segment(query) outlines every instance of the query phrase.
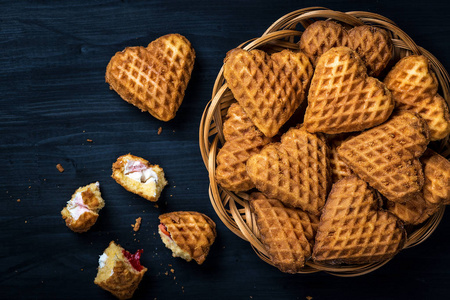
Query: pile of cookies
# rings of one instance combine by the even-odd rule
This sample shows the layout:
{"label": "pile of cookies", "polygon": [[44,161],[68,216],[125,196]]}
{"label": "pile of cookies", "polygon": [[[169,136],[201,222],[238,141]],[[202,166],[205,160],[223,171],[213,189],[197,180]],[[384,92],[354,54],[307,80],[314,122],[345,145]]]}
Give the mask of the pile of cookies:
{"label": "pile of cookies", "polygon": [[[381,28],[365,25],[347,29],[334,21],[316,21],[307,27],[301,36],[297,51],[285,50],[271,54],[258,50],[234,49],[228,52],[224,61],[224,77],[236,101],[229,108],[223,127],[225,142],[216,157],[215,179],[221,187],[233,192],[246,192],[249,196],[250,209],[255,216],[261,240],[272,263],[282,271],[290,273],[300,272],[308,260],[325,265],[348,264],[365,264],[389,259],[402,249],[406,241],[408,229],[424,222],[444,205],[450,204],[450,161],[428,148],[429,142],[446,139],[450,133],[450,117],[447,103],[438,92],[439,84],[427,58],[421,55],[410,55],[393,62],[393,45],[390,35]],[[305,101],[308,105],[302,119],[296,111]],[[287,129],[287,124],[297,124]]]}

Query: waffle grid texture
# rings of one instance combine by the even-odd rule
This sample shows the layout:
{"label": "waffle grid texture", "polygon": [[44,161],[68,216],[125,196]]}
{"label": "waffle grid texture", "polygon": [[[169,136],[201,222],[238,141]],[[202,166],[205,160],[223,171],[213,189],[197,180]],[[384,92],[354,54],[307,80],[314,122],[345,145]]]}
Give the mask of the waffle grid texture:
{"label": "waffle grid texture", "polygon": [[313,261],[332,264],[341,263],[353,264],[368,263],[387,259],[393,256],[402,249],[405,238],[405,232],[401,223],[394,215],[384,211],[379,211],[379,199],[374,191],[363,181],[355,176],[351,176],[343,179],[334,184],[328,198],[321,217],[313,251]]}
{"label": "waffle grid texture", "polygon": [[251,211],[256,215],[256,223],[263,243],[268,253],[270,259],[278,269],[284,272],[291,273],[298,273],[304,265],[306,260],[310,257],[319,219],[304,212],[298,209],[286,208],[280,201],[273,199],[269,199],[260,193],[252,193],[250,203]]}
{"label": "waffle grid texture", "polygon": [[163,121],[167,121],[174,118],[177,111],[183,100],[187,86],[191,76],[195,58],[195,52],[190,43],[186,38],[178,34],[168,34],[157,39],[149,44],[146,48],[142,47],[128,47],[124,51],[116,53],[107,66],[106,76],[106,80],[115,91],[126,101],[132,104],[142,110],[148,112],[158,119]]}

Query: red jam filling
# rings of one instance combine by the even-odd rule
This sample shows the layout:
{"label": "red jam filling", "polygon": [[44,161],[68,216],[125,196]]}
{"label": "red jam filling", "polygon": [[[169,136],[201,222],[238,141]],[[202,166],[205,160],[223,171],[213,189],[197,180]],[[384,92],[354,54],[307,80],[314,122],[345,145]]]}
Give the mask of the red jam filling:
{"label": "red jam filling", "polygon": [[125,250],[123,250],[123,254],[128,260],[133,267],[133,268],[139,272],[144,268],[140,263],[140,259],[142,252],[143,254],[143,249],[139,249],[135,254],[131,254],[131,253]]}
{"label": "red jam filling", "polygon": [[160,231],[166,235],[170,238],[171,238],[171,236],[169,232],[167,231],[167,227],[163,224],[162,223],[159,225],[159,229],[162,230]]}

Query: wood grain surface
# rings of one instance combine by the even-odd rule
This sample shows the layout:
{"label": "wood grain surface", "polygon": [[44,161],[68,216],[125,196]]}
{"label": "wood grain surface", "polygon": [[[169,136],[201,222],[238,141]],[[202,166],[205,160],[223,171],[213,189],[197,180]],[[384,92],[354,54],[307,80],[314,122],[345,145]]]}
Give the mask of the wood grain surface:
{"label": "wood grain surface", "polygon": [[[142,264],[149,269],[135,295],[134,299],[310,299],[446,299],[449,293],[450,269],[450,216],[446,215],[438,228],[429,239],[417,247],[403,251],[384,267],[370,274],[355,278],[338,278],[322,272],[308,275],[288,275],[265,263],[256,256],[250,245],[230,232],[215,214],[208,197],[208,175],[201,159],[198,142],[198,129],[203,109],[210,98],[214,81],[227,51],[247,40],[261,35],[274,21],[292,10],[319,5],[342,11],[363,10],[381,14],[393,20],[421,46],[432,52],[449,71],[450,67],[450,24],[448,20],[450,2],[437,0],[423,1],[296,1],[133,1],[94,0],[90,1],[0,1],[0,41],[2,53],[0,57],[0,166],[0,199],[4,207],[0,211],[0,299],[114,299],[111,295],[93,284],[99,257],[112,239],[130,251],[144,249]],[[161,35],[177,32],[187,37],[196,50],[197,58],[183,104],[172,121],[162,122],[126,103],[105,83],[104,76],[107,63],[114,54],[128,46],[146,45]],[[207,214],[217,223],[218,237],[203,265],[171,257],[171,252],[165,248],[157,233],[158,214],[178,210],[194,210]],[[164,168],[169,184],[156,205],[126,191],[111,178],[111,166],[117,157],[128,152],[140,156]],[[59,213],[77,187],[99,181],[106,204],[95,226],[88,233],[78,234],[69,231]],[[131,226],[137,217],[142,217],[141,229],[136,233]],[[55,168],[59,162],[65,170],[62,174]]]}

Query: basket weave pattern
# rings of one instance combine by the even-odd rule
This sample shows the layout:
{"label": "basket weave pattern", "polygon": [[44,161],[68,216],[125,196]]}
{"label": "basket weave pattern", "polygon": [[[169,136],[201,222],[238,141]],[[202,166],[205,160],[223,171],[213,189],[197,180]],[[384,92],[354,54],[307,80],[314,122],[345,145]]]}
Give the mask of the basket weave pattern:
{"label": "basket weave pattern", "polygon": [[[219,148],[224,143],[223,130],[223,122],[228,108],[235,100],[225,81],[222,68],[217,77],[213,89],[212,98],[205,109],[201,121],[199,132],[200,148],[205,165],[209,173],[210,186],[209,195],[212,204],[217,214],[224,224],[236,235],[249,242],[258,256],[267,263],[272,264],[260,239],[254,215],[251,213],[248,201],[249,195],[245,193],[236,193],[220,188],[215,179],[216,156]],[[311,7],[292,12],[280,18],[267,29],[261,37],[250,40],[238,46],[246,50],[259,49],[272,53],[286,49],[299,50],[296,42],[302,34],[301,30],[317,20],[334,20],[349,28],[366,24],[385,29],[392,39],[394,50],[392,61],[396,62],[402,57],[412,54],[421,54],[428,58],[439,82],[440,92],[450,106],[449,82],[450,78],[447,72],[440,62],[428,51],[416,45],[413,40],[390,20],[378,14],[358,11],[344,13],[320,7]],[[310,260],[299,273],[303,274],[324,271],[337,276],[356,276],[366,274],[386,264],[389,260],[369,264],[357,265],[330,266],[316,263]],[[408,232],[408,236],[404,249],[418,245],[427,239],[437,227],[443,216],[445,208],[443,207],[426,222]],[[431,146],[446,158],[450,158],[450,144],[448,138]]]}

